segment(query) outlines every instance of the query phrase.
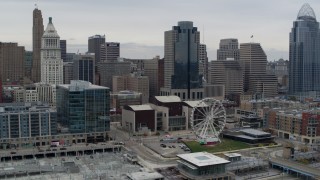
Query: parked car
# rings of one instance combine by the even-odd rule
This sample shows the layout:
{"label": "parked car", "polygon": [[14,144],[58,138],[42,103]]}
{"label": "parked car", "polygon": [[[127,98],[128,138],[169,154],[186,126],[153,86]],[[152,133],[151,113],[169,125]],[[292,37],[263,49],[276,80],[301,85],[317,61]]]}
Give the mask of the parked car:
{"label": "parked car", "polygon": [[184,148],[184,151],[192,151],[188,148]]}
{"label": "parked car", "polygon": [[165,148],[167,146],[164,144],[160,144],[161,147]]}

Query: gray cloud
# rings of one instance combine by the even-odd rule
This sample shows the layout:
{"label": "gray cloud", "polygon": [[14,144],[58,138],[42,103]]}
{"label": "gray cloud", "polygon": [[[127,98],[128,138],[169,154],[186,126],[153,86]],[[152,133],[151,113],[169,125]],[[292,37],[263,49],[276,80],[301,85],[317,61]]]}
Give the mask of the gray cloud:
{"label": "gray cloud", "polygon": [[[92,35],[97,34],[106,34],[107,41],[114,41],[121,42],[122,46],[122,54],[128,57],[152,57],[157,54],[163,57],[164,31],[169,30],[181,20],[191,20],[205,36],[204,42],[207,44],[209,59],[216,59],[215,53],[220,39],[232,37],[238,38],[240,43],[250,42],[250,37],[253,33],[255,37],[255,42],[259,42],[266,52],[270,60],[288,56],[288,49],[289,35],[292,25],[300,8],[305,1],[299,0],[270,0],[266,1],[246,0],[226,0],[222,1],[214,0],[203,0],[199,1],[189,0],[163,0],[159,1],[141,0],[123,0],[119,1],[109,0],[95,0],[94,2],[86,0],[42,0],[38,2],[38,7],[42,10],[45,27],[48,22],[48,17],[52,15],[54,24],[61,38],[69,40],[86,50],[86,46],[80,46],[87,43],[87,38]],[[1,12],[0,21],[2,25],[0,29],[0,41],[5,41],[18,42],[29,50],[31,49],[32,41],[32,12],[34,8],[34,0],[12,0],[8,1],[1,1],[0,12]],[[320,0],[307,0],[314,9],[317,15],[320,10]],[[72,50],[74,45],[68,45],[69,49]],[[128,45],[133,42],[136,45]]]}

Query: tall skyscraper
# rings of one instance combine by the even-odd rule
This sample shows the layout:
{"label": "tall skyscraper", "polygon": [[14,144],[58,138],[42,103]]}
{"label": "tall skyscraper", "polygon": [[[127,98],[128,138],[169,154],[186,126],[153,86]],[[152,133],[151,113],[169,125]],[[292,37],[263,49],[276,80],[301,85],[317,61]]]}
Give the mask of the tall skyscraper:
{"label": "tall skyscraper", "polygon": [[293,22],[293,27],[290,34],[289,67],[289,94],[295,94],[306,93],[312,91],[320,91],[320,39],[319,22],[317,22],[315,14],[312,8],[308,4],[304,4],[298,13],[297,20]]}
{"label": "tall skyscraper", "polygon": [[74,65],[73,72],[73,80],[79,80],[88,81],[92,83],[93,85],[95,82],[95,64],[94,55],[77,55],[75,60],[73,62],[73,67]]}
{"label": "tall skyscraper", "polygon": [[61,55],[61,59],[65,62],[67,61],[67,56],[66,58],[67,50],[67,41],[65,40],[60,40]]}
{"label": "tall skyscraper", "polygon": [[233,58],[235,60],[239,60],[240,57],[239,48],[238,40],[233,38],[229,38],[231,39],[222,39],[220,40],[219,49],[217,51],[217,60],[226,60],[228,58]]}
{"label": "tall skyscraper", "polygon": [[274,75],[270,75],[266,73],[267,60],[267,56],[262,48],[259,43],[241,43],[240,46],[240,62],[244,75],[244,92],[253,94],[260,94],[264,97],[273,97],[277,95],[277,80]]}
{"label": "tall skyscraper", "polygon": [[106,43],[101,45],[101,52],[100,50],[101,61],[117,61],[117,60],[120,56],[120,43],[116,42],[106,42]]}
{"label": "tall skyscraper", "polygon": [[41,59],[41,81],[42,83],[53,84],[63,84],[63,60],[61,59],[60,38],[52,22],[52,18],[50,16],[49,21],[49,22],[45,31],[42,37]]}
{"label": "tall skyscraper", "polygon": [[40,82],[41,78],[41,42],[42,36],[44,32],[43,20],[41,10],[40,10],[36,8],[33,12],[33,49],[32,74],[32,81],[36,82]]}
{"label": "tall skyscraper", "polygon": [[96,63],[100,62],[101,58],[100,52],[101,50],[101,45],[105,44],[105,35],[95,35],[88,38],[88,53],[95,53],[95,63]]}
{"label": "tall skyscraper", "polygon": [[240,45],[240,59],[244,72],[244,92],[247,92],[249,88],[249,83],[251,75],[252,76],[256,76],[262,74],[266,74],[267,57],[264,51],[260,45],[259,43],[243,43],[241,44]]}
{"label": "tall skyscraper", "polygon": [[200,44],[199,47],[199,75],[200,73],[207,82],[208,80],[208,58],[207,54],[206,45],[204,44]]}
{"label": "tall skyscraper", "polygon": [[3,82],[22,82],[24,75],[24,66],[25,52],[25,48],[22,46],[18,46],[18,44],[16,43],[4,43],[0,42],[0,73]]}
{"label": "tall skyscraper", "polygon": [[199,73],[199,53],[200,37],[200,33],[197,29],[197,27],[193,27],[193,22],[189,21],[182,21],[178,22],[178,26],[173,26],[172,30],[165,32],[165,43],[164,72],[165,76],[164,83],[164,88],[161,88],[161,95],[175,95],[179,96],[182,100],[193,99],[201,99],[203,96],[202,79]]}

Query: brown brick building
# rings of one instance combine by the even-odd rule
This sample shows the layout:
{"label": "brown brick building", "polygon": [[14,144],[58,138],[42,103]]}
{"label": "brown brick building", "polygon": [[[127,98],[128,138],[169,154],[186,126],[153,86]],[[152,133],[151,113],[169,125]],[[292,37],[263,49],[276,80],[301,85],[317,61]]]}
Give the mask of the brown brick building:
{"label": "brown brick building", "polygon": [[24,74],[24,64],[25,48],[21,46],[20,45],[19,47],[17,43],[10,43],[12,42],[6,43],[0,42],[0,74],[2,82],[18,82],[23,80]]}
{"label": "brown brick building", "polygon": [[290,139],[300,141],[306,143],[311,143],[320,142],[320,110],[303,110],[305,111],[297,110],[277,110],[273,109],[275,110],[270,110],[267,114],[266,118],[267,122],[267,126],[276,133],[277,133],[280,138]]}

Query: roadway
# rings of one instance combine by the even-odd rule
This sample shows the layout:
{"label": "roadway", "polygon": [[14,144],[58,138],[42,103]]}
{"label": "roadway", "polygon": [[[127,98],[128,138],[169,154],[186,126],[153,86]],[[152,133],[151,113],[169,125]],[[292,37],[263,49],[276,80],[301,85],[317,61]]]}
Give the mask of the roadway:
{"label": "roadway", "polygon": [[144,161],[142,162],[149,166],[147,167],[155,168],[173,166],[177,165],[176,159],[174,158],[164,158],[158,154],[143,145],[144,140],[145,141],[159,141],[159,137],[132,137],[126,132],[121,130],[114,126],[111,126],[111,132],[110,134],[113,139],[118,142],[123,142],[125,143],[124,147],[128,150],[130,150],[136,153],[140,161]]}

